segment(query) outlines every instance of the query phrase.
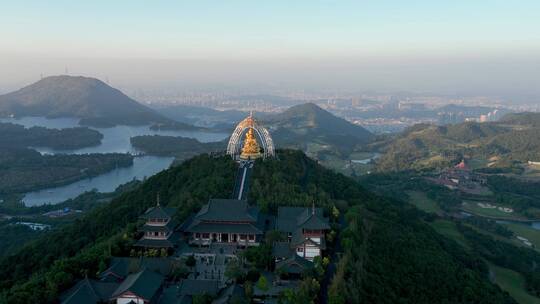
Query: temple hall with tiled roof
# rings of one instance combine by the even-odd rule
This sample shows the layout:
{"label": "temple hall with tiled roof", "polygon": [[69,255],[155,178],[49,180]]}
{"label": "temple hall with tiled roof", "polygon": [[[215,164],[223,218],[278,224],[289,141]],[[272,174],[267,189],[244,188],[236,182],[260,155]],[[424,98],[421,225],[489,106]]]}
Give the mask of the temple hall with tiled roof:
{"label": "temple hall with tiled roof", "polygon": [[184,232],[187,236],[191,244],[208,245],[212,243],[235,243],[241,246],[249,246],[258,245],[268,227],[269,222],[267,216],[261,213],[258,207],[249,205],[246,200],[226,199],[210,199],[208,203],[193,217],[184,224]]}

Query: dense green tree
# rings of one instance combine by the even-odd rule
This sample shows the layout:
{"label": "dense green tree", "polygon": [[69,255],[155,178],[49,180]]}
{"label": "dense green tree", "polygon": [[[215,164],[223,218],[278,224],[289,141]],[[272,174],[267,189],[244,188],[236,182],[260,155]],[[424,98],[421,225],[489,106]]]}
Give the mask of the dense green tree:
{"label": "dense green tree", "polygon": [[527,248],[515,246],[507,242],[497,240],[490,236],[480,233],[469,227],[459,223],[457,226],[459,230],[472,246],[473,250],[480,256],[497,265],[502,267],[511,269],[524,275],[528,291],[535,296],[540,296],[540,282],[538,272],[538,265],[540,265],[540,255],[537,251]]}
{"label": "dense green tree", "polygon": [[196,260],[194,256],[192,255],[188,256],[188,257],[185,262],[186,266],[191,267],[189,268],[195,267],[196,263]]}
{"label": "dense green tree", "polygon": [[[258,161],[254,168],[249,196],[251,202],[271,212],[275,212],[279,206],[288,205],[310,207],[313,201],[330,215],[334,204],[350,206],[345,216],[347,225],[340,238],[345,256],[340,260],[334,281],[331,285],[330,300],[339,303],[338,294],[349,303],[513,303],[512,299],[488,281],[486,265],[477,257],[466,252],[456,244],[440,236],[423,221],[424,214],[404,203],[383,198],[367,191],[354,180],[323,168],[299,151],[279,151],[277,160]],[[17,303],[54,303],[59,294],[87,274],[91,276],[98,271],[100,261],[110,256],[129,255],[135,234],[132,226],[148,207],[155,205],[155,197],[159,191],[163,204],[180,208],[177,217],[181,221],[197,210],[212,197],[228,197],[232,191],[236,166],[228,157],[215,158],[203,155],[151,177],[134,190],[123,194],[72,223],[39,239],[10,256],[0,260],[0,293],[5,301]],[[311,279],[306,279],[297,290],[287,292],[282,301],[286,303],[310,303],[315,302],[321,286]],[[264,245],[246,251],[246,260],[261,270],[271,265],[270,245]],[[259,273],[251,271],[245,278],[254,282],[259,281]]]}
{"label": "dense green tree", "polygon": [[0,194],[19,193],[54,186],[71,183],[81,179],[95,176],[119,167],[131,166],[133,162],[133,157],[128,154],[113,153],[105,154],[67,154],[43,155],[37,151],[25,148],[8,148],[0,146]]}
{"label": "dense green tree", "polygon": [[320,285],[318,281],[312,278],[307,278],[302,281],[297,289],[288,289],[281,295],[279,299],[279,303],[286,304],[310,304],[315,303],[315,300],[320,288]]}
{"label": "dense green tree", "polygon": [[237,259],[232,259],[227,265],[224,274],[226,278],[236,281],[241,281],[244,277],[246,274],[245,270],[242,267],[240,263]]}
{"label": "dense green tree", "polygon": [[[131,233],[128,228],[131,223],[136,223],[140,215],[149,207],[155,205],[155,197],[159,191],[163,203],[182,208],[178,214],[180,220],[194,212],[211,197],[227,197],[232,191],[235,169],[235,164],[228,158],[214,159],[208,156],[201,156],[185,163],[181,166],[158,174],[150,178],[137,189],[123,194],[110,202],[97,207],[82,218],[76,220],[71,224],[50,233],[19,250],[16,254],[0,259],[0,291],[10,302],[20,298],[22,302],[54,302],[60,292],[71,286],[76,279],[82,278],[85,274],[92,275],[97,272],[100,260],[110,247],[112,255],[128,256],[134,239],[132,234],[128,239],[123,238],[125,233]],[[67,274],[66,279],[59,282],[55,281],[58,273]]]}
{"label": "dense green tree", "polygon": [[7,123],[0,123],[0,147],[22,148],[31,147],[49,147],[55,149],[62,150],[77,149],[91,146],[100,145],[103,135],[95,130],[83,127],[60,129],[50,129],[42,127],[36,127],[26,128],[22,125]]}
{"label": "dense green tree", "polygon": [[260,244],[262,245],[249,247],[242,252],[242,256],[252,265],[258,269],[263,270],[268,268],[272,260],[272,254],[271,256],[272,249],[271,245],[265,244]]}
{"label": "dense green tree", "polygon": [[261,275],[258,280],[256,284],[257,288],[263,291],[268,291],[269,287],[269,285],[268,281],[264,275]]}
{"label": "dense green tree", "polygon": [[[488,274],[487,266],[478,258],[465,252],[459,245],[439,235],[428,226],[422,222],[419,211],[411,207],[402,207],[398,204],[390,204],[380,201],[376,205],[368,204],[350,209],[346,216],[348,226],[342,233],[342,239],[345,255],[338,265],[338,269],[330,289],[330,302],[335,303],[378,303],[513,303],[515,302],[487,280]],[[375,208],[380,209],[374,213]]]}

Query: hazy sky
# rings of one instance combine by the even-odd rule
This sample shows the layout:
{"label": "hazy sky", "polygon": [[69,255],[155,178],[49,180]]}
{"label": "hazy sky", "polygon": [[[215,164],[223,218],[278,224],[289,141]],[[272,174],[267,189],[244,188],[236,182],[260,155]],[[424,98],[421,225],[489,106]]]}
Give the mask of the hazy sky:
{"label": "hazy sky", "polygon": [[540,1],[427,0],[423,1],[297,1],[151,1],[119,0],[97,1],[48,1],[0,0],[0,87],[8,87],[34,80],[41,74],[60,74],[67,65],[70,73],[112,78],[125,85],[142,86],[151,83],[218,83],[239,85],[282,83],[303,86],[321,86],[368,89],[441,91],[445,92],[488,91],[521,92],[534,95],[540,91]]}

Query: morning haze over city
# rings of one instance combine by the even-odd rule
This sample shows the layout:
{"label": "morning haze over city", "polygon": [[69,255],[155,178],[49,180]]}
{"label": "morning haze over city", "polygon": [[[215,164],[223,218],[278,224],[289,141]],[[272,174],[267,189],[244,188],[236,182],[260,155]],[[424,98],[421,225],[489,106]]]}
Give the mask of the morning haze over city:
{"label": "morning haze over city", "polygon": [[540,3],[536,1],[427,1],[423,0],[343,1],[63,1],[4,1],[0,7],[0,303],[115,303],[119,304],[248,303],[520,303],[540,303]]}

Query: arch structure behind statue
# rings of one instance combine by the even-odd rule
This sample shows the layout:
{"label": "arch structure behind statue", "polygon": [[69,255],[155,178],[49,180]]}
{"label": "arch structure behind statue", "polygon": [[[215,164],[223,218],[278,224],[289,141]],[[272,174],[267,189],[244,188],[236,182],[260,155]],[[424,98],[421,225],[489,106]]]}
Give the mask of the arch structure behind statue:
{"label": "arch structure behind statue", "polygon": [[273,141],[268,130],[261,125],[253,118],[252,114],[251,114],[239,123],[230,137],[229,142],[227,148],[227,154],[230,155],[234,159],[238,159],[240,152],[241,139],[243,134],[249,129],[252,128],[255,132],[261,143],[263,150],[263,158],[274,157],[275,155],[275,150]]}

